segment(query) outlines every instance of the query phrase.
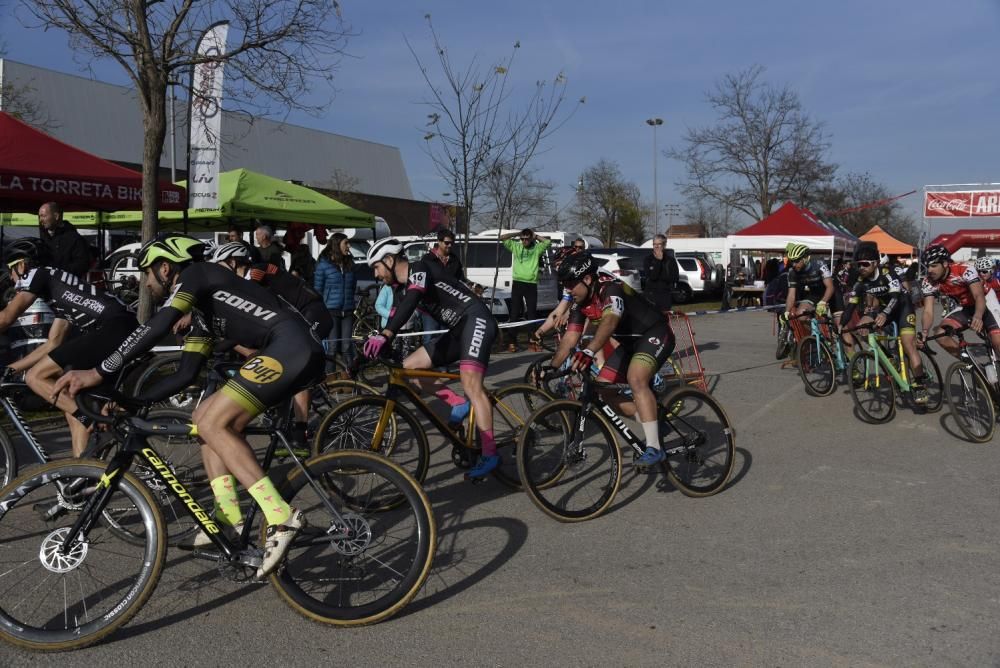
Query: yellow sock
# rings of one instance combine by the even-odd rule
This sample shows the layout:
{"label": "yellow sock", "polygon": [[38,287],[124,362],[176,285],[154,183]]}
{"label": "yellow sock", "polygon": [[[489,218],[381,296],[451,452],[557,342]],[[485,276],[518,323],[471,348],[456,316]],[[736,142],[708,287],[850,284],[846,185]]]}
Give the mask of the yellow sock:
{"label": "yellow sock", "polygon": [[249,487],[249,492],[260,507],[264,514],[268,525],[279,525],[286,521],[291,515],[290,507],[279,494],[270,479],[266,476]]}
{"label": "yellow sock", "polygon": [[221,522],[229,526],[234,526],[242,521],[242,514],[240,510],[235,477],[227,474],[216,478],[211,481],[211,486],[215,500],[215,510],[216,518]]}

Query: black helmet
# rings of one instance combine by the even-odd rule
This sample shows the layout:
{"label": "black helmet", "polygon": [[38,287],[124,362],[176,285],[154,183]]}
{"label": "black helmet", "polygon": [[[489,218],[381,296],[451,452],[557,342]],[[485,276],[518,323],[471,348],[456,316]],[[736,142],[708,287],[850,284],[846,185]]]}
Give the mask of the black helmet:
{"label": "black helmet", "polygon": [[590,254],[585,252],[579,252],[568,257],[563,260],[558,269],[558,278],[560,282],[565,282],[575,280],[580,280],[584,276],[588,274],[596,274],[598,270],[598,266],[596,262]]}
{"label": "black helmet", "polygon": [[922,257],[923,264],[927,265],[935,263],[940,263],[951,260],[951,255],[947,248],[939,244],[934,244],[926,247],[923,252]]}
{"label": "black helmet", "polygon": [[858,247],[854,254],[854,261],[870,261],[879,262],[879,252],[877,246],[869,244],[866,244]]}
{"label": "black helmet", "polygon": [[25,259],[31,265],[36,265],[43,253],[44,247],[41,241],[36,238],[23,238],[15,241],[8,246],[4,254],[4,259],[8,266]]}

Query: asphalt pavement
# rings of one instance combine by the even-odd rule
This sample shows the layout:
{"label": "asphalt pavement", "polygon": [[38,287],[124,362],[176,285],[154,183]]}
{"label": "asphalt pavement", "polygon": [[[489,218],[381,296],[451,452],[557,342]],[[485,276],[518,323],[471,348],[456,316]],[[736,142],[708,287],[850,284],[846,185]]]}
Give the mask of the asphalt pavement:
{"label": "asphalt pavement", "polygon": [[[607,515],[584,524],[561,524],[540,513],[523,494],[509,491],[493,480],[476,487],[464,481],[438,438],[426,486],[438,520],[439,547],[431,575],[419,596],[395,618],[369,628],[332,629],[299,618],[267,585],[241,586],[219,578],[213,566],[172,549],[157,592],[136,619],[103,644],[65,656],[35,655],[0,646],[0,665],[194,665],[525,666],[781,665],[1000,666],[1000,458],[997,441],[976,445],[960,440],[947,410],[923,416],[902,408],[891,423],[874,427],[858,420],[844,388],[824,400],[806,396],[797,372],[774,361],[771,316],[757,312],[691,318],[714,395],[723,403],[737,431],[737,464],[729,487],[711,498],[689,499],[651,476],[626,472],[616,503]],[[530,353],[494,356],[490,378],[497,383],[521,377]]]}

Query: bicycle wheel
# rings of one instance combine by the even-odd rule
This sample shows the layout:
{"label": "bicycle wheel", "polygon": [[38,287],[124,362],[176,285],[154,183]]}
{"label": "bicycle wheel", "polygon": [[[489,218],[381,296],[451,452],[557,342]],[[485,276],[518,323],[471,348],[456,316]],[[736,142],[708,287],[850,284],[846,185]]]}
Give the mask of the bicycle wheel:
{"label": "bicycle wheel", "polygon": [[880,360],[877,373],[874,355],[870,352],[862,352],[855,355],[849,366],[849,383],[852,398],[858,410],[859,416],[863,421],[874,424],[888,422],[895,415],[895,381],[886,369],[885,362]]}
{"label": "bicycle wheel", "polygon": [[374,451],[387,457],[400,466],[418,481],[424,481],[429,465],[429,442],[419,421],[405,406],[395,403],[380,441],[375,444],[375,431],[389,401],[385,396],[360,396],[340,404],[328,412],[317,430],[313,445],[313,452],[317,455],[330,451],[345,450]]}
{"label": "bicycle wheel", "polygon": [[[282,490],[286,499],[306,515],[308,524],[290,545],[283,570],[269,577],[283,600],[299,613],[314,621],[343,626],[364,625],[384,620],[402,609],[416,594],[427,578],[436,548],[436,525],[430,504],[419,484],[400,467],[373,453],[343,451],[324,454],[305,462],[309,475],[323,484],[316,486],[310,485],[300,467],[292,471]],[[333,505],[341,515],[343,524],[331,513],[327,504]],[[344,507],[343,496],[353,499],[349,509]],[[398,499],[388,510],[386,499]]]}
{"label": "bicycle wheel", "polygon": [[928,395],[928,403],[919,406],[929,413],[933,413],[940,410],[944,402],[944,395],[943,378],[939,367],[934,356],[930,355],[924,350],[918,350],[923,370],[928,377],[924,384]]}
{"label": "bicycle wheel", "polygon": [[[180,363],[180,355],[172,353],[155,357],[139,375],[134,387],[133,396],[140,396],[142,392],[148,389],[167,377],[177,373]],[[205,386],[205,375],[202,371],[191,385],[157,404],[164,407],[184,410],[191,414],[199,400]]]}
{"label": "bicycle wheel", "polygon": [[978,443],[987,442],[993,437],[996,421],[995,406],[986,380],[970,363],[956,360],[949,368],[944,379],[944,390],[952,413],[959,427],[968,439]]}
{"label": "bicycle wheel", "polygon": [[18,466],[16,451],[10,438],[5,429],[0,426],[0,489],[7,486],[17,474]]}
{"label": "bicycle wheel", "polygon": [[599,516],[611,505],[619,488],[622,472],[621,456],[614,433],[602,416],[592,410],[585,416],[581,415],[582,405],[577,401],[557,400],[545,405],[530,416],[517,444],[518,473],[526,492],[536,506],[551,517],[564,522],[579,522]]}
{"label": "bicycle wheel", "polygon": [[100,521],[94,524],[86,536],[64,553],[60,550],[88,498],[100,488],[107,463],[96,460],[75,460],[49,463],[21,477],[5,489],[0,508],[0,638],[23,648],[47,651],[78,649],[99,641],[123,625],[138,612],[156,587],[165,559],[164,525],[162,517],[148,489],[128,471],[119,479],[108,503],[121,508],[130,507],[132,512],[118,517],[144,538],[140,546],[121,539]]}
{"label": "bicycle wheel", "polygon": [[661,467],[670,480],[683,494],[693,497],[705,497],[719,492],[730,478],[735,464],[735,433],[721,404],[709,394],[691,385],[675,389],[664,398],[661,407],[660,441],[665,457]]}
{"label": "bicycle wheel", "polygon": [[834,361],[831,353],[825,342],[817,342],[816,337],[811,335],[802,339],[797,348],[796,356],[800,375],[804,383],[807,394],[817,397],[824,397],[832,394],[836,387],[836,371]]}
{"label": "bicycle wheel", "polygon": [[779,328],[777,340],[777,344],[775,356],[776,360],[781,360],[788,356],[792,350],[794,343],[794,338],[790,327],[786,323]]}
{"label": "bicycle wheel", "polygon": [[518,384],[502,387],[489,394],[490,400],[493,410],[493,428],[498,452],[501,456],[501,465],[494,471],[494,475],[504,484],[515,489],[520,489],[521,485],[517,469],[516,446],[520,433],[525,427],[528,417],[542,406],[553,400],[547,393],[530,385]]}

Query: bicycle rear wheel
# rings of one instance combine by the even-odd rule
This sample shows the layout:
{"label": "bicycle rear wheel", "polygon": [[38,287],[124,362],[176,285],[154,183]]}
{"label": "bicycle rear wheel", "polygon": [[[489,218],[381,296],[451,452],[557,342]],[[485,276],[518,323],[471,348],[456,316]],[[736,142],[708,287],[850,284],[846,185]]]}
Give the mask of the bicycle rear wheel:
{"label": "bicycle rear wheel", "polygon": [[675,486],[686,496],[705,497],[719,492],[730,478],[735,464],[735,433],[723,408],[715,398],[695,387],[685,386],[674,390],[664,398],[661,407],[661,428],[660,439],[665,458],[661,465],[664,472]]}
{"label": "bicycle rear wheel", "polygon": [[107,464],[96,460],[53,461],[14,481],[0,502],[0,639],[31,650],[52,651],[78,649],[99,641],[130,620],[155,590],[165,559],[165,531],[161,514],[147,488],[130,472],[119,479],[108,503],[132,512],[119,514],[119,521],[128,524],[133,535],[144,537],[140,545],[125,541],[102,522],[96,522],[85,536],[64,553],[61,548],[88,499],[100,489]]}
{"label": "bicycle rear wheel", "polygon": [[989,441],[993,436],[996,423],[995,405],[985,379],[971,364],[961,361],[956,361],[949,368],[945,375],[944,389],[951,411],[959,427],[969,440],[979,443]]}
{"label": "bicycle rear wheel", "polygon": [[928,397],[927,404],[920,405],[927,413],[933,413],[940,410],[945,400],[944,393],[943,378],[939,367],[934,356],[928,355],[926,351],[921,349],[918,352],[924,372],[928,378],[924,384]]}
{"label": "bicycle rear wheel", "polygon": [[834,361],[831,353],[825,342],[817,342],[816,336],[806,336],[798,345],[796,355],[800,375],[804,383],[806,392],[811,396],[823,397],[831,395],[836,387],[836,371]]}
{"label": "bicycle rear wheel", "polygon": [[[322,483],[318,486],[310,485],[300,467],[293,470],[283,488],[283,497],[306,515],[307,524],[290,546],[283,569],[269,578],[285,602],[301,614],[315,621],[342,626],[364,625],[384,620],[399,611],[416,595],[428,575],[436,547],[436,526],[431,507],[419,484],[400,467],[377,455],[363,452],[331,452],[309,460],[305,464],[310,476]],[[350,535],[331,512],[326,503],[332,504],[340,514]],[[350,508],[344,506],[344,495],[352,500]],[[387,509],[386,499],[396,499]]]}
{"label": "bicycle rear wheel", "polygon": [[518,470],[521,482],[533,503],[549,516],[563,522],[579,522],[599,516],[611,505],[619,488],[622,472],[621,454],[613,431],[604,419],[592,409],[586,416],[581,416],[582,406],[577,401],[559,400],[548,403],[529,417],[518,441],[517,450]]}
{"label": "bicycle rear wheel", "polygon": [[528,418],[538,409],[553,399],[548,394],[530,385],[518,384],[500,388],[489,394],[493,412],[493,427],[498,452],[501,456],[501,464],[494,472],[494,476],[510,488],[521,489],[521,484],[517,469],[517,442],[521,432],[525,427]]}
{"label": "bicycle rear wheel", "polygon": [[776,360],[782,360],[790,354],[794,345],[794,337],[790,327],[786,324],[779,327],[776,350],[775,356]]}
{"label": "bicycle rear wheel", "polygon": [[0,426],[0,490],[10,483],[17,474],[18,466],[16,451],[10,438],[5,429]]}
{"label": "bicycle rear wheel", "polygon": [[876,370],[875,356],[870,352],[862,352],[855,355],[849,366],[848,379],[852,398],[858,411],[859,418],[868,423],[877,424],[891,420],[895,413],[895,381],[888,371],[884,361],[880,361]]}

